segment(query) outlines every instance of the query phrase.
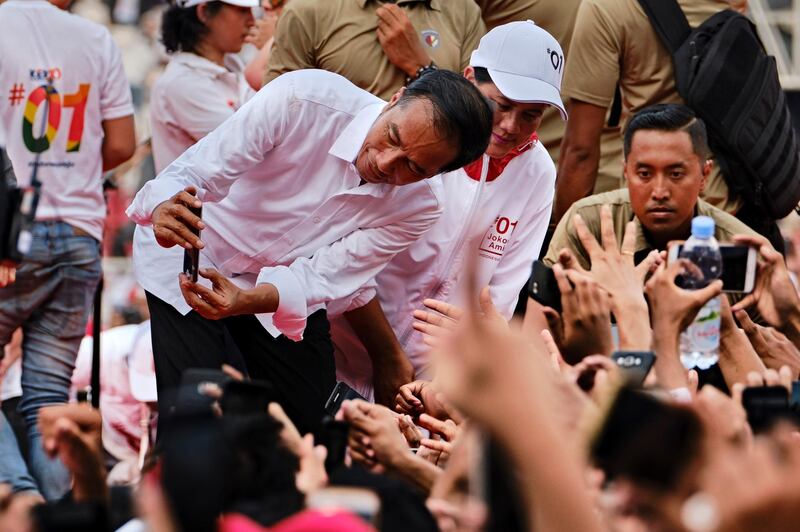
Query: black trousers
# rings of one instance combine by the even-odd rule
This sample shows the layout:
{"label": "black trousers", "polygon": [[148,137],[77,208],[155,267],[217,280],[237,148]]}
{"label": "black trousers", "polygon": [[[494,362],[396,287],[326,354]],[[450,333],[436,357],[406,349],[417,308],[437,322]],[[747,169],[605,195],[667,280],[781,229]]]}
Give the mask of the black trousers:
{"label": "black trousers", "polygon": [[243,371],[251,378],[270,382],[276,391],[280,404],[301,433],[311,432],[318,433],[324,413],[324,404],[335,385],[335,366],[329,324],[324,309],[309,316],[302,341],[296,343],[282,335],[274,339],[252,315],[231,317],[216,321],[206,319],[193,311],[185,316],[152,294],[146,293],[151,318],[151,331],[159,400],[159,412],[169,412],[173,406],[172,398],[181,380],[182,373],[189,368],[204,368],[219,369],[224,362]]}

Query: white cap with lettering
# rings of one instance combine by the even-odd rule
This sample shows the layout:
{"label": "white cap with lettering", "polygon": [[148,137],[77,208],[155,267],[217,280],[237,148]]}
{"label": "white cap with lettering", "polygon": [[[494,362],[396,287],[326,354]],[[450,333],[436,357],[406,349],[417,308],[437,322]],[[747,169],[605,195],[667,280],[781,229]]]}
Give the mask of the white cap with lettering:
{"label": "white cap with lettering", "polygon": [[567,114],[560,96],[560,90],[564,66],[564,55],[560,45],[553,36],[530,20],[508,23],[494,28],[482,37],[476,50],[472,53],[470,63],[471,67],[481,67],[486,68],[498,90],[506,97],[513,101],[527,103],[544,103],[552,105],[559,109],[562,117],[566,121]]}

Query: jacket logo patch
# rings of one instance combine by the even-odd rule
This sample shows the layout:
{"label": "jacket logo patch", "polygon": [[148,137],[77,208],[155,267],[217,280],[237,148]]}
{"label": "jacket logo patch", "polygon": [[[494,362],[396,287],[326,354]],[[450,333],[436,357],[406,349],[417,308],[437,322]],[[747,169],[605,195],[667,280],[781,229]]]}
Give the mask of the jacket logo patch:
{"label": "jacket logo patch", "polygon": [[510,240],[511,234],[519,221],[512,221],[506,217],[497,217],[491,226],[487,231],[483,237],[480,244],[479,251],[483,253],[487,253],[494,257],[502,257],[506,246]]}
{"label": "jacket logo patch", "polygon": [[423,40],[429,47],[434,49],[438,47],[440,43],[440,39],[438,31],[433,30],[429,29],[427,30],[422,30],[421,35]]}

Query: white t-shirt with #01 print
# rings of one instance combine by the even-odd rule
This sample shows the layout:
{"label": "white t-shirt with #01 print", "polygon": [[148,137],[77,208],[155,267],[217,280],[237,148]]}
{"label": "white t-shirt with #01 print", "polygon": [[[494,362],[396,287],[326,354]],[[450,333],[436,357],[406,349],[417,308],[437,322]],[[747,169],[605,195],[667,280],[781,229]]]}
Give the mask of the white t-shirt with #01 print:
{"label": "white t-shirt with #01 print", "polygon": [[[105,210],[102,192],[102,163],[103,121],[133,115],[130,88],[124,72],[119,51],[104,27],[61,10],[43,0],[9,0],[0,5],[0,114],[0,137],[4,138],[8,155],[12,162],[20,187],[29,184],[33,167],[38,166],[38,178],[42,184],[42,195],[37,212],[37,219],[58,219],[84,230],[97,239],[101,240]],[[52,83],[51,89],[47,88],[49,79]]]}

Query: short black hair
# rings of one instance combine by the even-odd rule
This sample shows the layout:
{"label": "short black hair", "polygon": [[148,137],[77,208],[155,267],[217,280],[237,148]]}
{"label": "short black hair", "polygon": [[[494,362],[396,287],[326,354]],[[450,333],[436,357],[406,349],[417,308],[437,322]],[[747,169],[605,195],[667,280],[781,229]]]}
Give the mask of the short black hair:
{"label": "short black hair", "polygon": [[671,103],[669,104],[656,104],[645,108],[635,114],[629,122],[624,136],[623,147],[625,160],[631,151],[632,138],[637,130],[654,130],[671,132],[684,131],[689,134],[694,151],[703,162],[711,156],[711,151],[709,147],[706,125],[687,105]]}
{"label": "short black hair", "polygon": [[489,72],[487,68],[483,67],[473,67],[474,76],[476,82],[480,84],[483,83],[494,83]]}
{"label": "short black hair", "polygon": [[[162,41],[168,53],[183,52],[197,53],[196,47],[208,31],[208,27],[197,17],[197,6],[183,8],[173,4],[163,13],[161,32]],[[216,15],[222,7],[223,2],[216,0],[206,3],[206,11],[210,17]]]}
{"label": "short black hair", "polygon": [[493,107],[474,85],[460,75],[446,70],[436,70],[426,74],[411,82],[396,104],[402,106],[415,99],[426,99],[431,102],[433,109],[433,126],[437,133],[455,146],[458,152],[456,158],[440,170],[446,172],[456,170],[477,159],[485,152],[489,143],[493,121]]}

